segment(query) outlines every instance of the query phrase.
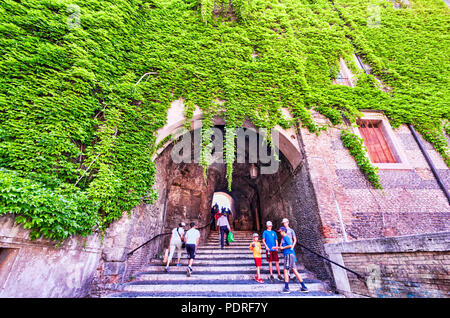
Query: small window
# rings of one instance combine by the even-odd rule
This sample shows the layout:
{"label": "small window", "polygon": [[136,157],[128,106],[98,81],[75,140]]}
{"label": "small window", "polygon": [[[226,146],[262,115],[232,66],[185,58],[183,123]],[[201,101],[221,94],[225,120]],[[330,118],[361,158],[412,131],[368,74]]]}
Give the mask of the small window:
{"label": "small window", "polygon": [[359,126],[359,130],[362,137],[367,148],[370,160],[374,163],[396,163],[396,161],[389,146],[383,133],[381,120],[358,120],[357,123]]}
{"label": "small window", "polygon": [[343,85],[351,87],[353,87],[353,75],[350,70],[347,66],[345,62],[342,58],[340,58],[339,63],[339,73],[338,73],[336,78],[333,79],[332,83],[334,84]]}
{"label": "small window", "polygon": [[351,82],[349,78],[345,76],[340,72],[339,72],[336,78],[333,83],[336,84],[342,85],[351,86]]}

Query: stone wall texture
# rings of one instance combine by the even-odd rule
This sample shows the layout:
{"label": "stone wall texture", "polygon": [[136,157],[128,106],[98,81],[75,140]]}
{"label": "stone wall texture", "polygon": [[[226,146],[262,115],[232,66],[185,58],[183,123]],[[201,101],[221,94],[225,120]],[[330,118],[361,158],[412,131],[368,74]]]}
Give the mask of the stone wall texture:
{"label": "stone wall texture", "polygon": [[[340,139],[341,127],[332,126],[328,120],[317,113],[313,114],[318,124],[330,126],[318,135],[299,127],[297,136],[302,154],[298,166],[294,171],[282,153],[280,167],[277,173],[253,179],[249,177],[249,164],[234,164],[232,191],[228,193],[224,164],[211,164],[204,179],[202,167],[195,163],[173,163],[170,155],[173,145],[169,145],[155,160],[157,171],[155,188],[159,196],[154,204],[141,204],[110,225],[102,240],[97,233],[87,238],[71,238],[58,247],[54,243],[43,240],[29,241],[28,231],[15,224],[13,216],[0,216],[0,297],[72,297],[99,296],[106,291],[114,290],[122,283],[130,280],[147,265],[150,259],[160,257],[168,245],[170,235],[160,236],[129,256],[130,252],[157,235],[168,233],[182,221],[188,224],[193,221],[201,227],[209,224],[211,202],[215,191],[224,191],[233,196],[236,213],[230,221],[234,229],[264,231],[266,220],[272,220],[275,229],[280,228],[282,218],[288,218],[297,235],[299,243],[296,248],[299,262],[333,287],[353,293],[375,297],[395,296],[416,297],[448,297],[448,242],[437,249],[427,245],[427,249],[403,249],[379,248],[374,252],[369,245],[362,245],[364,249],[348,249],[337,252],[329,247],[338,244],[349,247],[352,243],[370,240],[384,240],[407,236],[405,240],[417,241],[421,235],[448,235],[450,228],[450,206],[408,128],[404,125],[392,131],[408,162],[407,168],[379,170],[383,191],[374,189],[360,171],[354,159],[344,147]],[[365,290],[366,286],[299,245],[365,273],[382,273],[376,289]],[[446,186],[450,187],[450,171],[440,156],[429,143],[423,141]],[[201,230],[202,241],[206,240],[209,230],[208,226]],[[402,283],[405,288],[394,288]]]}
{"label": "stone wall texture", "polygon": [[[392,131],[407,159],[408,167],[402,169],[378,170],[383,190],[374,189],[359,169],[354,159],[344,147],[340,138],[341,127],[330,127],[318,136],[302,128],[301,135],[311,180],[318,203],[324,236],[326,243],[345,241],[344,232],[348,241],[371,238],[450,231],[450,208],[449,203],[433,174],[407,126],[403,125]],[[450,187],[450,171],[441,157],[427,141],[423,141],[428,153],[447,187]],[[316,121],[324,125],[330,125],[329,121],[319,114],[315,114]]]}
{"label": "stone wall texture", "polygon": [[337,270],[334,274],[344,276],[335,278],[344,283],[338,284],[338,288],[344,291],[349,291],[352,296],[375,297],[383,298],[390,297],[415,298],[428,297],[450,297],[450,252],[448,248],[450,244],[450,233],[445,231],[440,233],[405,236],[355,241],[347,243],[338,243],[326,245],[326,251],[339,263],[364,276],[365,280],[357,279],[356,275]]}
{"label": "stone wall texture", "polygon": [[12,215],[0,216],[0,297],[46,298],[81,297],[88,295],[100,257],[100,239],[98,235],[93,235],[87,238],[74,237],[65,241],[59,246],[49,240],[41,239],[31,241],[29,237],[29,230],[25,230],[22,225],[16,224]]}

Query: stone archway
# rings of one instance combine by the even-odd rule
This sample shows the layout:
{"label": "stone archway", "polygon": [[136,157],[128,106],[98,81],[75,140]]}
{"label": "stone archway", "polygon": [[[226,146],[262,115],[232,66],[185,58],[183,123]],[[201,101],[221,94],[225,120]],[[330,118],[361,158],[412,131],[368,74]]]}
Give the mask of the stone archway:
{"label": "stone archway", "polygon": [[[106,258],[114,266],[120,262],[125,262],[123,269],[123,276],[128,277],[139,271],[151,259],[160,256],[168,244],[170,236],[163,236],[153,241],[129,257],[124,257],[122,250],[116,257],[117,245],[120,236],[125,252],[132,250],[150,238],[161,233],[169,233],[181,220],[188,224],[193,221],[201,228],[202,242],[206,239],[210,231],[211,206],[214,193],[220,191],[226,192],[233,197],[235,213],[233,217],[233,227],[238,230],[251,230],[261,234],[265,229],[265,222],[271,220],[276,230],[281,224],[281,219],[288,218],[299,239],[310,248],[323,254],[323,240],[318,206],[307,165],[303,159],[300,137],[295,128],[285,129],[276,126],[275,130],[280,134],[278,144],[280,163],[278,170],[271,174],[258,174],[256,178],[250,176],[250,165],[248,161],[242,163],[234,162],[231,191],[227,191],[228,186],[225,163],[212,162],[205,176],[201,165],[194,162],[173,162],[171,153],[175,146],[174,140],[181,139],[182,128],[185,124],[183,99],[172,102],[167,117],[167,124],[156,132],[158,149],[153,158],[156,166],[156,177],[155,188],[158,193],[158,200],[153,204],[143,204],[133,210],[132,217],[124,217],[111,227],[108,238],[113,237],[111,253],[106,246]],[[305,253],[298,247],[297,252],[307,268],[316,273],[319,279],[332,281],[329,267],[315,257]],[[192,118],[190,134],[194,135],[202,126],[202,112],[197,108]],[[214,119],[215,128],[224,130],[224,119],[217,115]],[[245,121],[242,128],[260,133],[250,121]],[[256,166],[260,169],[263,165],[257,162]],[[286,118],[291,116],[286,112]],[[195,138],[191,138],[193,144]]]}
{"label": "stone archway", "polygon": [[[184,115],[185,108],[183,99],[181,98],[172,102],[167,114],[167,118],[166,125],[157,131],[156,145],[160,145],[154,156],[154,159],[175,139],[181,134],[181,128],[183,128],[185,124],[186,118]],[[285,129],[277,125],[274,130],[279,135],[279,142],[278,147],[285,156],[291,165],[293,170],[296,169],[301,162],[303,158],[297,134],[294,128]],[[191,130],[202,128],[202,112],[197,106],[191,120]],[[225,125],[225,120],[219,116],[214,117],[214,125]],[[246,120],[243,125],[243,128],[252,129],[256,130],[256,128],[250,121]],[[292,116],[287,109],[283,109],[283,114],[287,119],[292,119]],[[166,139],[171,136],[172,136],[171,141]],[[166,142],[162,145],[159,144],[164,141]]]}

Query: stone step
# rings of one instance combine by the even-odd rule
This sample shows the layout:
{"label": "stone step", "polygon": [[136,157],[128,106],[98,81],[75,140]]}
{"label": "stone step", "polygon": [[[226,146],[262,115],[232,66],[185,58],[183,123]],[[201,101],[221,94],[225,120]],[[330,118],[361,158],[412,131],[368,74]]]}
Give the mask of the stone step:
{"label": "stone step", "polygon": [[[222,258],[198,259],[196,258],[194,262],[194,266],[206,265],[211,266],[209,265],[217,266],[228,265],[233,266],[246,265],[250,265],[254,266],[255,264],[253,258],[235,258],[231,259],[227,258]],[[153,260],[151,264],[159,266],[164,266],[167,264],[160,261]],[[180,261],[182,265],[187,265],[188,259],[183,257]],[[262,266],[268,265],[268,263],[264,257],[262,260]],[[284,263],[284,259],[280,257],[279,263],[281,267]],[[176,265],[176,260],[172,259],[171,267]],[[273,267],[275,264],[273,261]],[[297,266],[301,266],[298,263]]]}
{"label": "stone step", "polygon": [[248,253],[252,255],[252,251],[248,248],[234,247],[224,247],[224,250],[219,247],[203,247],[201,246],[197,248],[196,253],[197,254],[203,253],[210,254],[222,254],[243,253]]}
{"label": "stone step", "polygon": [[[253,259],[253,257],[250,251],[248,252],[236,252],[224,254],[225,253],[218,253],[214,254],[208,253],[196,253],[195,259],[209,259],[213,257],[217,259],[227,259],[227,258],[231,259],[238,258],[242,258]],[[183,258],[187,258],[187,254],[182,255]]]}
{"label": "stone step", "polygon": [[[195,257],[195,261],[200,260],[204,260],[215,259],[219,260],[234,259],[246,259],[254,261],[253,260],[253,255],[250,250],[245,252],[237,251],[230,251],[226,253],[204,253],[200,251],[198,251]],[[181,255],[181,259],[183,260],[188,258],[188,254],[187,254],[183,251]],[[284,258],[283,255],[279,253],[279,259],[281,263]],[[177,257],[177,256],[176,252],[171,260],[176,261]],[[263,262],[266,258],[265,253],[262,253],[262,256]]]}
{"label": "stone step", "polygon": [[[212,261],[203,262],[198,260],[194,263],[193,267],[198,268],[198,270],[207,271],[217,271],[224,270],[224,268],[230,268],[230,270],[240,271],[245,270],[256,270],[255,264],[253,260],[248,261],[244,262],[235,263],[227,262],[227,263]],[[163,271],[165,268],[165,264],[161,263],[151,263],[142,270],[147,272],[152,271]],[[183,262],[182,260],[182,266],[177,266],[173,265],[169,266],[169,271],[177,271],[181,268],[185,269],[187,265],[187,261]],[[268,262],[263,261],[261,269],[264,270],[269,268]],[[297,264],[297,270],[302,272],[306,268],[301,264]],[[279,266],[282,273],[284,268],[284,263],[280,262]],[[276,271],[276,266],[277,265],[273,264],[273,270]]]}
{"label": "stone step", "polygon": [[[254,264],[252,265],[243,264],[238,266],[234,265],[215,265],[215,266],[203,264],[198,265],[194,263],[193,268],[195,272],[207,273],[211,273],[216,272],[216,273],[227,272],[232,272],[237,273],[248,271],[255,272],[256,268]],[[163,266],[147,266],[142,272],[148,273],[155,272],[163,272],[165,267]],[[170,272],[186,272],[186,265],[178,267],[176,266],[170,266],[169,269]],[[261,268],[262,272],[269,272],[268,266],[264,266]],[[283,273],[283,266],[280,266],[281,273]],[[305,270],[298,268],[299,273]],[[273,267],[274,272],[276,272],[276,266]]]}
{"label": "stone step", "polygon": [[[134,281],[155,281],[159,280],[172,281],[189,281],[195,275],[195,280],[205,280],[209,281],[216,280],[252,280],[256,274],[255,269],[251,270],[233,271],[221,270],[223,271],[202,271],[199,269],[195,268],[190,278],[186,276],[185,266],[183,271],[170,271],[170,273],[163,271],[158,271],[142,272],[134,277]],[[272,283],[269,280],[269,269],[265,270],[261,270],[262,279],[267,283]],[[301,272],[300,275],[303,280],[315,278],[307,272]],[[273,283],[277,283],[284,284],[284,278],[282,281],[278,280],[276,269],[274,272],[275,281]],[[283,271],[281,271],[281,275],[283,276]]]}
{"label": "stone step", "polygon": [[[122,285],[123,291],[132,292],[156,292],[160,293],[169,292],[190,292],[192,293],[199,292],[279,292],[285,285],[281,282],[278,284],[266,283],[262,284],[252,280],[203,280],[195,278],[195,273],[193,273],[189,280],[178,281],[168,280],[161,280],[153,281],[149,280],[126,283]],[[305,279],[304,282],[310,291],[316,291],[329,292],[323,282],[316,280]],[[298,283],[294,282],[290,284],[290,289],[295,291],[299,290],[300,286]]]}
{"label": "stone step", "polygon": [[233,298],[306,298],[311,298],[315,297],[326,298],[346,298],[342,295],[327,292],[317,291],[311,291],[308,293],[303,293],[295,289],[291,289],[291,294],[285,294],[279,292],[281,291],[269,292],[218,292],[167,292],[124,292],[116,293],[105,296],[107,298],[202,298],[211,297],[224,299]]}

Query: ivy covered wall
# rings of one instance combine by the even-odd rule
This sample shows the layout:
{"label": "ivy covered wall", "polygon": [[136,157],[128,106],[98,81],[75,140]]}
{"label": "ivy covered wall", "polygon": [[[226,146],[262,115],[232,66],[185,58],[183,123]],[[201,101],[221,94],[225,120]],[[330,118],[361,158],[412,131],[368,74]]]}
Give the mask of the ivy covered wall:
{"label": "ivy covered wall", "polygon": [[[234,130],[247,117],[259,128],[300,125],[318,133],[326,128],[314,122],[309,110],[315,109],[337,125],[345,119],[353,123],[361,108],[384,110],[394,126],[410,122],[440,152],[446,162],[450,164],[446,133],[450,134],[449,75],[450,17],[448,8],[442,0],[414,0],[408,7],[394,8],[392,2],[381,0],[252,0],[38,0],[20,1],[4,0],[0,5],[0,214],[15,213],[17,222],[32,230],[32,239],[40,236],[60,241],[73,234],[88,235],[96,228],[102,229],[144,200],[151,203],[154,199],[155,166],[151,159],[155,149],[156,130],[164,126],[170,102],[181,97],[186,101],[188,119],[196,104],[203,112],[203,137],[206,150],[213,116],[223,107],[226,126],[225,156],[230,177],[234,154]],[[367,161],[362,143],[352,133],[344,132],[341,138],[375,187],[379,187],[376,169]],[[339,57],[345,60],[357,79],[356,88],[331,84],[339,70]],[[353,58],[355,52],[371,67],[373,75],[368,75],[358,68]],[[294,120],[283,118],[282,107],[290,110]],[[208,167],[208,151],[203,151],[202,166]],[[375,76],[391,90],[381,90]],[[225,100],[222,106],[215,100]]]}

